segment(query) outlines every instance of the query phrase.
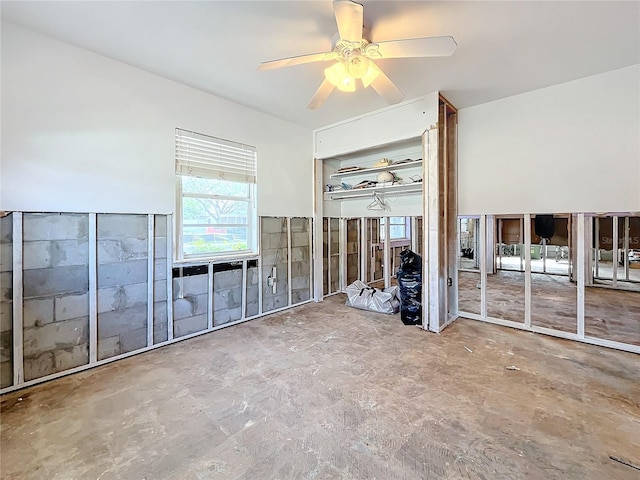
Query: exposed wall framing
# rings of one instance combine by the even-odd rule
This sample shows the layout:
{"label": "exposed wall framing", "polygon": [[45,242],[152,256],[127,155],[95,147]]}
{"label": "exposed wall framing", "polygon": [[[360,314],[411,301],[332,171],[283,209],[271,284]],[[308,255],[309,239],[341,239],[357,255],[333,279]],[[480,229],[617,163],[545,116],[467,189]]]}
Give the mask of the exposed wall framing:
{"label": "exposed wall framing", "polygon": [[[0,394],[106,363],[209,332],[310,301],[313,293],[312,249],[312,223],[310,218],[261,218],[261,257],[232,261],[191,262],[172,266],[172,221],[168,215],[56,213],[30,213],[12,212],[0,218],[1,331]],[[276,292],[259,279],[268,276],[276,267]]]}
{"label": "exposed wall framing", "polygon": [[[573,254],[568,256],[572,262],[573,282],[568,276],[558,277],[543,290],[542,278],[555,278],[542,270],[538,271],[532,269],[532,260],[542,263],[542,259],[532,259],[532,238],[532,215],[526,214],[522,216],[524,247],[524,271],[505,272],[511,275],[524,276],[523,309],[523,318],[515,320],[490,310],[492,304],[496,302],[507,302],[507,309],[512,311],[514,285],[500,285],[508,299],[488,301],[487,295],[489,270],[493,267],[486,259],[486,245],[493,250],[493,241],[487,241],[492,235],[488,229],[488,216],[481,215],[479,219],[480,241],[480,271],[476,273],[461,269],[461,275],[472,274],[465,279],[468,290],[460,294],[468,299],[459,316],[534,332],[640,354],[640,325],[632,316],[640,304],[640,291],[620,291],[619,283],[613,282],[615,264],[608,263],[609,283],[598,287],[589,283],[589,270],[605,275],[603,268],[588,252],[595,251],[597,257],[599,247],[603,242],[598,238],[603,232],[596,217],[579,213],[571,215],[570,220],[565,222],[569,230],[569,247],[573,246]],[[475,288],[474,275],[481,287],[480,307],[479,312],[470,312],[469,293]],[[628,242],[614,235],[615,229],[605,227],[604,232],[612,245],[618,245],[623,254],[628,254]],[[625,264],[610,250],[610,259]],[[615,306],[616,316],[612,318],[608,303]],[[627,224],[631,224],[637,216],[618,216],[628,219]],[[571,311],[573,319],[564,317]],[[612,218],[610,225],[615,225],[616,221]]]}

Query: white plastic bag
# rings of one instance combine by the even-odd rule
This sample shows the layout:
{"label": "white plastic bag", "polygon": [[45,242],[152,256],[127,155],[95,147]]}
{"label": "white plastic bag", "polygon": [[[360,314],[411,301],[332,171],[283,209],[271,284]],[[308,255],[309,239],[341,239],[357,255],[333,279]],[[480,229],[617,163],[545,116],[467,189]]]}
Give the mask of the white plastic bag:
{"label": "white plastic bag", "polygon": [[398,296],[398,287],[394,286],[382,290],[371,287],[359,280],[357,280],[346,287],[347,300],[346,305],[361,309],[388,314],[393,314],[399,312],[400,303]]}

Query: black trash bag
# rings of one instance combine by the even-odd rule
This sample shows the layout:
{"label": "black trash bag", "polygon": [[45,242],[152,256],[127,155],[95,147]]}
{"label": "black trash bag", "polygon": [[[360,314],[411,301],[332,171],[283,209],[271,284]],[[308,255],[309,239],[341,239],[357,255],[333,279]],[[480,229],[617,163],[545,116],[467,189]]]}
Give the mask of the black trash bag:
{"label": "black trash bag", "polygon": [[534,222],[535,234],[540,237],[548,240],[554,235],[555,231],[555,223],[553,215],[543,214],[536,214]]}
{"label": "black trash bag", "polygon": [[402,322],[406,325],[418,325],[422,323],[421,314],[422,272],[422,261],[421,256],[410,250],[406,249],[400,253],[401,266],[397,273],[397,278],[400,291],[400,310]]}

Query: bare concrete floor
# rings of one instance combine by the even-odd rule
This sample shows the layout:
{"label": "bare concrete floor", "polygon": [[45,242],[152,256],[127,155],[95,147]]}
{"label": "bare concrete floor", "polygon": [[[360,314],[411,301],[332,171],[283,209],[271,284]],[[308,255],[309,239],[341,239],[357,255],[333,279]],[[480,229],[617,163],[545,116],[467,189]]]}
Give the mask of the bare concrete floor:
{"label": "bare concrete floor", "polygon": [[1,465],[2,479],[88,480],[241,479],[510,479],[639,479],[639,471],[611,460],[609,455],[640,464],[640,361],[637,355],[566,341],[469,320],[458,320],[440,336],[401,323],[400,318],[345,308],[343,295],[337,295],[320,304],[310,304],[8,395],[2,397]]}
{"label": "bare concrete floor", "polygon": [[[593,337],[636,345],[640,345],[640,292],[626,291],[597,287],[585,287],[585,335]],[[571,282],[568,277],[556,275],[533,274],[531,282],[532,302],[531,315],[532,325],[573,333],[577,333],[577,293],[576,284]],[[487,312],[490,317],[524,323],[525,313],[525,276],[523,272],[507,271],[500,271],[487,277]],[[461,271],[459,275],[459,310],[480,315],[480,273]]]}

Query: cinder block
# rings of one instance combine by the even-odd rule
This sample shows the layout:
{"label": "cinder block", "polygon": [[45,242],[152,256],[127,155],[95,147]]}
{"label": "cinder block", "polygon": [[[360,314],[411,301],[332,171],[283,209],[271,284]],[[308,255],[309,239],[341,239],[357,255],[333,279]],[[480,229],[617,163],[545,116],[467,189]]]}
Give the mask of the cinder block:
{"label": "cinder block", "polygon": [[269,249],[275,249],[286,250],[288,245],[288,240],[287,238],[286,227],[285,230],[281,232],[268,234],[268,242],[267,244]]}
{"label": "cinder block", "polygon": [[97,355],[98,359],[101,360],[115,356],[120,355],[120,339],[119,335],[115,335],[107,338],[98,338],[97,349],[98,350]]}
{"label": "cinder block", "polygon": [[206,314],[208,310],[208,295],[205,294],[201,295],[188,295],[181,299],[174,300],[174,309],[173,313],[174,319],[180,319],[197,315]]}
{"label": "cinder block", "polygon": [[13,306],[12,302],[0,301],[0,332],[4,332],[12,330],[13,326]]}
{"label": "cinder block", "polygon": [[163,237],[167,235],[167,215],[156,214],[154,217],[155,237]]}
{"label": "cinder block", "polygon": [[301,247],[308,246],[310,242],[309,238],[309,234],[306,232],[302,233],[293,233],[292,236],[292,246],[295,247]]}
{"label": "cinder block", "polygon": [[123,238],[121,241],[122,246],[123,260],[144,259],[148,259],[149,247],[147,239],[129,238]]}
{"label": "cinder block", "polygon": [[89,316],[89,294],[87,293],[77,295],[67,295],[55,298],[55,320],[56,322],[80,317]]}
{"label": "cinder block", "polygon": [[161,323],[167,323],[168,316],[167,309],[167,301],[154,302],[154,310],[153,314],[154,324]]}
{"label": "cinder block", "polygon": [[309,280],[310,280],[308,276],[304,276],[300,277],[295,277],[291,279],[291,283],[292,289],[296,290],[303,289],[308,289],[309,287]]}
{"label": "cinder block", "polygon": [[292,248],[291,257],[292,257],[291,261],[294,262],[305,261],[309,260],[309,249],[306,247],[294,247],[296,248]]}
{"label": "cinder block", "polygon": [[101,288],[122,285],[140,284],[147,281],[147,260],[132,260],[130,261],[98,265],[97,273],[98,279],[98,287]]}
{"label": "cinder block", "polygon": [[247,302],[257,301],[258,299],[259,293],[259,289],[258,285],[249,285],[247,288],[246,296]]}
{"label": "cinder block", "polygon": [[241,306],[242,299],[241,294],[241,287],[217,291],[214,290],[213,308],[214,312],[225,309],[232,309]]}
{"label": "cinder block", "polygon": [[174,338],[176,338],[201,331],[207,330],[207,314],[176,320],[174,320]]}
{"label": "cinder block", "polygon": [[39,355],[30,357],[24,357],[24,373],[25,381],[28,381],[46,376],[54,373],[54,352],[48,351]]}
{"label": "cinder block", "polygon": [[67,266],[44,269],[28,270],[23,271],[24,298],[37,297],[69,293],[84,292],[88,291],[88,266]]}
{"label": "cinder block", "polygon": [[196,306],[194,314],[195,315],[207,314],[208,308],[208,294],[202,294],[196,296]]}
{"label": "cinder block", "polygon": [[11,360],[12,356],[13,346],[13,338],[12,331],[6,331],[4,332],[0,332],[0,361],[5,362]]}
{"label": "cinder block", "polygon": [[12,243],[13,218],[13,214],[10,214],[0,218],[0,244],[5,244]]}
{"label": "cinder block", "polygon": [[263,307],[262,311],[265,312],[273,310],[284,307],[288,306],[288,294],[279,294],[279,295],[268,298],[263,297]]}
{"label": "cinder block", "polygon": [[290,224],[292,233],[305,232],[309,232],[310,219],[303,217],[299,217],[295,218],[292,218]]}
{"label": "cinder block", "polygon": [[189,295],[193,295],[206,294],[208,290],[208,277],[207,273],[202,275],[197,275],[185,277],[181,279],[175,278],[173,280],[173,294],[175,300],[180,290],[180,279],[182,282],[182,293],[184,296]]}
{"label": "cinder block", "polygon": [[299,276],[310,276],[310,271],[311,265],[310,261],[303,261],[299,262],[292,262],[291,269],[291,273],[292,277]]}
{"label": "cinder block", "polygon": [[143,328],[128,331],[124,333],[120,334],[120,347],[121,353],[126,353],[137,350],[143,348],[147,346],[147,328],[146,326]]}
{"label": "cinder block", "polygon": [[88,241],[84,239],[82,240],[33,241],[25,242],[23,248],[23,265],[25,270],[74,265],[88,265]]}
{"label": "cinder block", "polygon": [[11,386],[13,383],[13,366],[11,362],[2,362],[0,365],[0,388],[5,388]]}
{"label": "cinder block", "polygon": [[49,298],[33,299],[28,299],[23,301],[23,324],[25,328],[37,327],[54,322],[54,298],[50,297]]}
{"label": "cinder block", "polygon": [[0,272],[8,272],[13,270],[13,243],[4,243],[0,245]]}
{"label": "cinder block", "polygon": [[214,292],[217,290],[222,290],[237,287],[241,287],[242,283],[242,272],[241,268],[236,270],[231,270],[222,272],[218,272],[214,273],[214,277],[213,286]]}
{"label": "cinder block", "polygon": [[77,214],[25,213],[23,216],[23,242],[43,240],[49,241],[54,240],[88,239],[88,214]]}
{"label": "cinder block", "polygon": [[246,310],[246,317],[250,317],[258,314],[259,310],[258,309],[258,302],[259,301],[255,300],[247,303]]}
{"label": "cinder block", "polygon": [[257,267],[252,267],[254,268],[248,268],[247,271],[247,283],[248,285],[257,284],[259,280],[259,272]]}
{"label": "cinder block", "polygon": [[147,322],[147,306],[144,304],[138,304],[129,308],[101,313],[98,314],[98,338],[101,339],[109,337],[145,327]]}
{"label": "cinder block", "polygon": [[97,214],[97,230],[98,240],[111,239],[120,240],[124,238],[132,238],[147,239],[148,224],[147,215],[127,214]]}
{"label": "cinder block", "polygon": [[167,254],[167,242],[166,237],[155,237],[154,242],[154,258],[158,259],[162,258],[166,258]]}
{"label": "cinder block", "polygon": [[167,285],[166,280],[159,280],[154,282],[154,301],[157,302],[164,300],[165,302],[167,298]]}
{"label": "cinder block", "polygon": [[261,256],[262,260],[263,273],[267,272],[267,275],[270,275],[270,271],[267,270],[272,267],[277,262],[275,261],[280,260],[280,256],[276,255],[276,251],[268,250],[263,251]]}
{"label": "cinder block", "polygon": [[234,321],[241,320],[241,307],[237,307],[230,309],[226,309],[214,312],[213,321],[215,326],[217,326]]}
{"label": "cinder block", "polygon": [[292,290],[292,305],[297,304],[310,299],[310,293],[308,289],[304,289],[302,290]]}
{"label": "cinder block", "polygon": [[160,259],[154,261],[154,280],[161,280],[167,278],[167,264],[166,259]]}
{"label": "cinder block", "polygon": [[13,297],[12,277],[12,272],[0,272],[0,301],[4,300],[7,301],[12,301]]}
{"label": "cinder block", "polygon": [[71,348],[56,350],[54,352],[54,372],[58,372],[88,364],[89,360],[88,344],[83,344]]}
{"label": "cinder block", "polygon": [[162,343],[168,339],[167,323],[154,323],[154,344]]}
{"label": "cinder block", "polygon": [[122,286],[103,288],[99,288],[97,292],[97,309],[98,313],[120,310],[143,304],[146,309],[147,297],[147,283],[135,284]]}
{"label": "cinder block", "polygon": [[24,352],[25,356],[34,357],[44,352],[59,349],[70,348],[84,343],[88,343],[88,318],[78,318],[80,319],[68,320],[44,325],[40,327],[24,328]]}
{"label": "cinder block", "polygon": [[286,220],[281,217],[261,217],[261,232],[266,234],[271,233],[277,233],[286,230]]}
{"label": "cinder block", "polygon": [[146,239],[130,238],[123,238],[121,239],[103,239],[98,242],[97,260],[98,264],[102,264],[122,262],[132,260],[147,259],[148,255],[148,244]]}
{"label": "cinder block", "polygon": [[101,240],[97,242],[97,260],[99,264],[113,263],[117,263],[122,261],[122,248],[120,240]]}

